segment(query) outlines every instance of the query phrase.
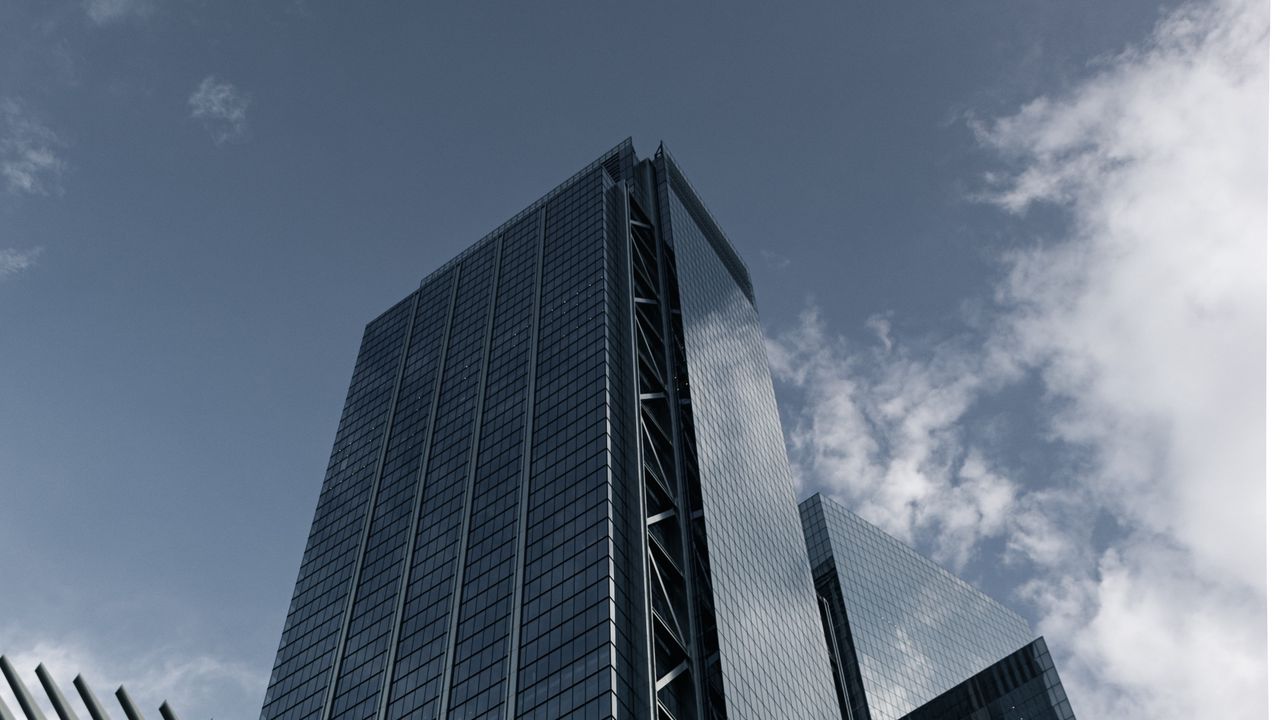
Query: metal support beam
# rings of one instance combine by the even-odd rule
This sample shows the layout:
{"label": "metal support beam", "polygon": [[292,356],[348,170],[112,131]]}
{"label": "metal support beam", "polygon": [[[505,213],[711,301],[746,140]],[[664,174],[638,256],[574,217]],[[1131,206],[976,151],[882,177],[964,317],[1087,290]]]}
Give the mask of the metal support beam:
{"label": "metal support beam", "polygon": [[481,437],[481,432],[486,400],[493,331],[506,235],[500,235],[497,240],[491,284],[491,295],[488,308],[486,329],[482,346],[476,399],[473,422],[468,473],[465,486],[458,542],[458,551],[453,580],[453,593],[446,644],[444,648],[443,669],[438,718],[448,718],[452,696],[453,670],[466,567],[468,544]]}
{"label": "metal support beam", "polygon": [[403,613],[415,549],[431,448],[433,443],[435,423],[439,412],[439,402],[444,370],[447,362],[461,268],[460,263],[453,271],[449,301],[445,311],[445,324],[440,341],[435,378],[432,391],[431,413],[424,435],[411,519],[406,531],[406,543],[401,573],[401,581],[396,597],[395,612],[391,627],[391,637],[388,644],[387,657],[378,709],[378,720],[386,720],[396,659],[398,652]]}
{"label": "metal support beam", "polygon": [[128,720],[144,720],[144,718],[123,686],[119,686],[115,692],[115,695],[123,710]]}
{"label": "metal support beam", "polygon": [[683,661],[656,682],[657,690],[662,690],[668,684],[683,672],[688,670],[689,666],[687,661]]}
{"label": "metal support beam", "polygon": [[420,288],[414,295],[404,333],[404,337],[386,418],[380,451],[371,482],[371,490],[367,503],[353,571],[348,588],[348,593],[322,712],[320,717],[325,720],[331,717],[337,686],[340,680],[343,661],[346,650],[346,643],[361,578],[368,540],[380,491],[384,466],[400,395],[400,390],[422,292]]}
{"label": "metal support beam", "polygon": [[78,675],[73,679],[73,684],[80,695],[89,713],[92,720],[112,720],[86,682],[82,675]]}
{"label": "metal support beam", "polygon": [[60,720],[79,720],[77,715],[72,709],[65,697],[42,663],[37,666],[35,671]]}
{"label": "metal support beam", "polygon": [[679,394],[681,379],[677,354],[682,352],[672,317],[677,311],[675,281],[663,242],[637,202],[628,204],[628,247],[631,271],[635,375],[642,380],[636,388],[638,405],[639,473],[642,487],[645,519],[646,589],[652,706],[659,717],[680,720],[702,720],[707,716],[702,686],[702,638],[699,627],[692,546],[694,542],[688,518],[690,510],[686,451]]}
{"label": "metal support beam", "polygon": [[524,434],[522,453],[516,542],[514,556],[515,571],[512,588],[511,628],[507,662],[505,717],[509,720],[515,720],[523,603],[525,545],[527,540],[529,487],[531,483],[534,411],[536,396],[543,274],[546,237],[546,208],[544,204],[540,215],[536,265],[527,372],[527,389],[524,412]]}
{"label": "metal support beam", "polygon": [[0,670],[5,676],[23,712],[29,720],[45,720],[45,717],[7,657],[0,655]]}

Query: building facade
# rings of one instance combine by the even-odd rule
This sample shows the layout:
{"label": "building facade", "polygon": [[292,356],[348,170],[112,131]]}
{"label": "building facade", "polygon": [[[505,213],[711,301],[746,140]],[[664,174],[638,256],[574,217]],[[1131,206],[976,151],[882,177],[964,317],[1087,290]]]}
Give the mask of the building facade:
{"label": "building facade", "polygon": [[799,505],[811,567],[831,651],[831,664],[843,717],[861,720],[892,720],[903,717],[1032,642],[1035,637],[1024,619],[826,496],[814,495]]}
{"label": "building facade", "polygon": [[901,720],[1074,720],[1074,715],[1044,639],[1038,638],[1031,643],[1017,650],[905,716]]}
{"label": "building facade", "polygon": [[368,324],[365,329],[263,707],[262,718],[768,718],[809,720],[839,716],[749,275],[744,265],[666,150],[640,161],[626,140],[424,279],[418,289]]}

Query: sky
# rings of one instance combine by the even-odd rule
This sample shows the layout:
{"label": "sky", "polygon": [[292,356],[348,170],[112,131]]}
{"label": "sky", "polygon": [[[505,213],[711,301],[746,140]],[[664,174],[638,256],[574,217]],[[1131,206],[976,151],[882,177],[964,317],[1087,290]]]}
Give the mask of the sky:
{"label": "sky", "polygon": [[1265,709],[1263,473],[1267,6],[1262,0],[1126,1],[991,0],[979,3],[384,3],[15,0],[0,4],[0,611],[0,649],[26,672],[42,660],[65,686],[80,671],[103,693],[124,681],[144,708],[168,698],[183,717],[255,717],[262,700],[362,328],[437,266],[625,137],[647,156],[663,140],[751,267],[800,498],[823,490],[1026,616],[1047,639],[1081,718],[1261,717]]}

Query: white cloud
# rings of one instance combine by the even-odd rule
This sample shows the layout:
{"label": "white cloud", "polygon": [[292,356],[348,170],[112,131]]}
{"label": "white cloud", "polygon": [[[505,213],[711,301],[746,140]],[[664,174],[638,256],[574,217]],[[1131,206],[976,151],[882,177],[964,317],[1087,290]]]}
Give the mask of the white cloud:
{"label": "white cloud", "polygon": [[248,128],[248,111],[251,101],[250,97],[231,83],[211,75],[204,78],[189,97],[190,116],[202,122],[217,144],[240,140],[245,138]]}
{"label": "white cloud", "polygon": [[67,164],[57,154],[65,144],[55,132],[36,119],[24,103],[12,98],[0,98],[0,175],[4,180],[6,189],[11,193],[44,195],[61,192],[60,180]]}
{"label": "white cloud", "polygon": [[0,279],[23,271],[35,265],[37,259],[43,250],[40,246],[27,250],[20,250],[11,248],[5,249],[0,249]]}
{"label": "white cloud", "polygon": [[798,480],[808,488],[820,488],[858,510],[864,517],[905,540],[918,543],[927,537],[946,550],[938,556],[963,566],[977,542],[1004,532],[1007,505],[1013,501],[1013,486],[980,452],[965,445],[959,422],[982,390],[1013,376],[1010,370],[966,350],[962,339],[943,344],[930,358],[917,358],[895,348],[887,315],[874,316],[867,324],[881,345],[865,353],[854,352],[844,338],[831,335],[815,308],[808,308],[793,329],[769,343],[770,358],[779,380],[803,389],[806,404],[789,433],[790,451]]}
{"label": "white cloud", "polygon": [[[82,674],[97,698],[111,712],[119,716],[119,706],[113,695],[116,688],[123,685],[144,715],[152,715],[165,699],[180,716],[242,717],[254,713],[265,689],[265,675],[240,663],[203,654],[187,655],[171,649],[149,651],[141,655],[123,653],[101,654],[80,642],[34,639],[27,634],[10,630],[0,633],[0,652],[7,656],[48,717],[56,717],[34,672],[37,665],[43,663],[74,707],[84,707],[71,682],[77,674]],[[0,685],[0,698],[16,712],[16,701],[5,683]]]}
{"label": "white cloud", "polygon": [[104,25],[131,17],[147,17],[153,10],[153,4],[148,0],[85,0],[83,4],[87,15],[95,24]]}
{"label": "white cloud", "polygon": [[[1144,43],[1098,64],[1070,93],[1034,100],[1012,116],[974,125],[978,138],[1006,164],[990,177],[989,200],[1016,216],[1037,202],[1065,208],[1073,228],[1064,237],[1010,254],[1007,275],[992,294],[992,312],[975,336],[956,337],[923,354],[892,343],[882,319],[872,324],[879,345],[857,350],[825,329],[814,311],[772,344],[780,382],[797,387],[808,401],[789,432],[799,477],[811,487],[828,489],[898,535],[948,551],[934,556],[962,563],[965,544],[988,538],[1002,540],[1009,565],[1026,573],[1021,595],[1035,606],[1081,717],[1137,718],[1238,716],[1262,717],[1266,708],[1263,480],[1267,6],[1260,2],[1227,1],[1186,5],[1169,13]],[[1081,454],[1073,476],[1049,486],[991,469],[986,458],[999,456],[999,444],[965,425],[977,401],[1029,373],[1042,381],[1049,438]],[[1108,547],[1095,548],[1094,525],[1105,512],[1116,524],[1101,534]]]}

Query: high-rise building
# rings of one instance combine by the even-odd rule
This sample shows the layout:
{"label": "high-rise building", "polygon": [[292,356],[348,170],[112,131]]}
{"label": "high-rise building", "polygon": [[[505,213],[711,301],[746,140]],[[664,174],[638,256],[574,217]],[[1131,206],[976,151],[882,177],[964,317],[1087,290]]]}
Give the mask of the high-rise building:
{"label": "high-rise building", "polygon": [[756,718],[812,720],[839,716],[749,275],[744,265],[665,149],[639,161],[627,140],[423,279],[419,288],[366,326],[262,711],[262,718]]}
{"label": "high-rise building", "polygon": [[[956,714],[963,705],[975,713],[990,704],[990,720],[1005,716],[994,713],[1002,702],[1052,693],[1057,693],[1044,707],[1067,714],[1014,714],[1007,716],[1035,720],[1070,720],[1070,709],[1056,675],[1043,640],[1036,638],[1023,618],[838,503],[818,493],[799,504],[807,547],[822,615],[842,717],[851,720],[892,720],[909,717],[913,720],[962,720],[970,715]],[[979,687],[987,694],[970,696],[970,689]],[[999,677],[1001,685],[990,685],[990,679]]]}

